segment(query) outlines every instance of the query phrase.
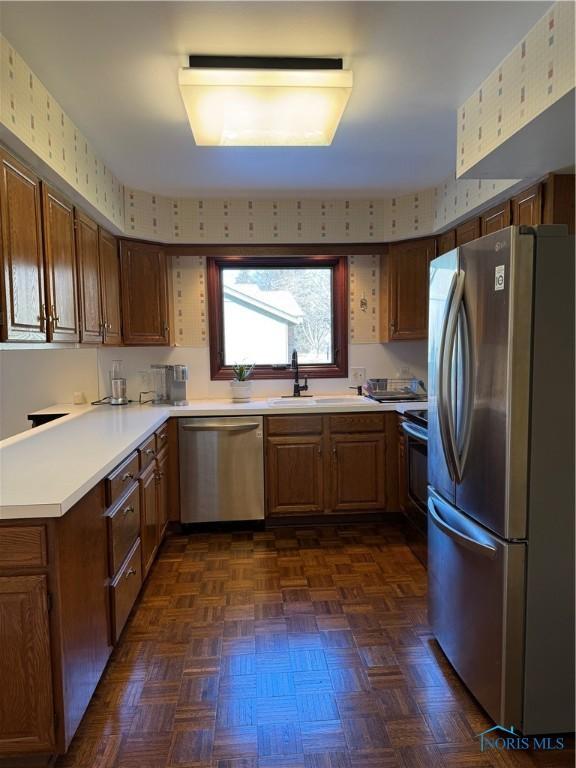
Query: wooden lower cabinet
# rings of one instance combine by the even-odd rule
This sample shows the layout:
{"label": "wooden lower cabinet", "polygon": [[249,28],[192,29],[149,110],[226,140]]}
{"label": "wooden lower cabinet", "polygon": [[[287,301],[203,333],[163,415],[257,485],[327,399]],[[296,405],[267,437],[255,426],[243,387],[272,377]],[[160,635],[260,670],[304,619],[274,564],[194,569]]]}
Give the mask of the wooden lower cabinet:
{"label": "wooden lower cabinet", "polygon": [[267,516],[274,517],[391,510],[397,497],[396,482],[398,473],[387,471],[387,447],[390,437],[387,433],[389,423],[383,414],[354,413],[327,416],[269,417],[266,421],[266,464]]}
{"label": "wooden lower cabinet", "polygon": [[140,488],[141,526],[140,530],[141,544],[142,571],[144,578],[147,574],[155,557],[158,544],[158,536],[157,471],[155,461],[145,469],[139,478]]}
{"label": "wooden lower cabinet", "polygon": [[331,454],[330,489],[330,511],[376,510],[385,509],[386,501],[385,476],[385,434],[374,434],[354,435],[332,435],[330,444]]}
{"label": "wooden lower cabinet", "polygon": [[54,717],[49,629],[47,575],[0,576],[0,681],[0,757],[25,752],[52,752],[55,746]]}
{"label": "wooden lower cabinet", "polygon": [[[169,447],[164,447],[139,477],[139,451],[135,451],[60,518],[0,521],[0,766],[52,764],[51,756],[66,752],[103,673],[111,653],[127,621],[164,534],[168,517]],[[166,424],[157,433],[159,440],[168,442]],[[156,442],[154,433],[140,447]]]}
{"label": "wooden lower cabinet", "polygon": [[298,435],[283,437],[267,437],[267,468],[268,512],[272,515],[294,515],[315,513],[320,514],[324,511],[323,488],[323,441],[321,436]]}
{"label": "wooden lower cabinet", "polygon": [[168,447],[164,447],[158,454],[157,459],[157,533],[158,544],[164,537],[168,523],[169,517],[169,460]]}
{"label": "wooden lower cabinet", "polygon": [[397,457],[398,467],[398,505],[401,512],[405,512],[409,503],[407,482],[406,461],[406,437],[401,425],[403,419],[399,416],[397,425],[398,439],[398,453]]}

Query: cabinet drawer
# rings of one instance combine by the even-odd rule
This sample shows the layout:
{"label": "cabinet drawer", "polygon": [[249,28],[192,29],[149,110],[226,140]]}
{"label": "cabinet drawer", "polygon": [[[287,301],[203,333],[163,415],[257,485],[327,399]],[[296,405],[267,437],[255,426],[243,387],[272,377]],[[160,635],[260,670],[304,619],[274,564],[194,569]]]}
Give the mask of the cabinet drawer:
{"label": "cabinet drawer", "polygon": [[141,588],[142,580],[140,546],[140,539],[137,539],[129,555],[111,585],[112,619],[113,636],[114,642],[117,642],[128,617]]}
{"label": "cabinet drawer", "polygon": [[138,453],[140,458],[140,470],[141,472],[154,461],[156,454],[156,435],[152,434],[138,449]]}
{"label": "cabinet drawer", "polygon": [[156,453],[158,454],[162,449],[168,445],[168,420],[155,432],[155,441]]}
{"label": "cabinet drawer", "polygon": [[109,550],[110,554],[110,576],[113,577],[117,572],[138,536],[140,528],[140,501],[139,486],[135,483],[132,489],[109,513],[108,520]]}
{"label": "cabinet drawer", "polygon": [[318,434],[322,434],[322,417],[317,415],[298,415],[294,416],[271,416],[266,418],[267,430],[267,435],[276,435],[280,436],[285,435]]}
{"label": "cabinet drawer", "polygon": [[375,414],[359,413],[357,414],[341,414],[329,416],[329,428],[331,433],[355,433],[378,432],[384,431],[385,419],[384,414]]}
{"label": "cabinet drawer", "polygon": [[47,565],[46,531],[44,526],[1,526],[0,531],[0,567],[42,567]]}
{"label": "cabinet drawer", "polygon": [[134,452],[106,478],[106,502],[108,506],[114,503],[129,487],[133,481],[137,478],[139,471],[139,462],[138,453]]}

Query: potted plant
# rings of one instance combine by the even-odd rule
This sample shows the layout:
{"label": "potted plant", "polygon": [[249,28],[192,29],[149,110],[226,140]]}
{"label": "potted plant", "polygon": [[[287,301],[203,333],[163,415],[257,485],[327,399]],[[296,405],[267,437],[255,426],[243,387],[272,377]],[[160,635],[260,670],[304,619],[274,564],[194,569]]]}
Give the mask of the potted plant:
{"label": "potted plant", "polygon": [[243,363],[233,365],[232,369],[234,374],[234,378],[231,383],[232,398],[233,402],[249,402],[251,395],[251,382],[248,380],[254,369],[254,364],[247,364]]}

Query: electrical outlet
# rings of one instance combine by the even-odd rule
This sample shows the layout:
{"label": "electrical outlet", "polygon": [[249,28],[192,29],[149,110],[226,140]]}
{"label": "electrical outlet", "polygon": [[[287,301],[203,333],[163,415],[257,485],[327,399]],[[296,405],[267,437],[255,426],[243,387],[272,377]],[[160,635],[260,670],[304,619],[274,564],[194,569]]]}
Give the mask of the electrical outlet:
{"label": "electrical outlet", "polygon": [[350,379],[353,386],[361,386],[365,384],[366,380],[366,368],[362,367],[352,367],[350,370]]}

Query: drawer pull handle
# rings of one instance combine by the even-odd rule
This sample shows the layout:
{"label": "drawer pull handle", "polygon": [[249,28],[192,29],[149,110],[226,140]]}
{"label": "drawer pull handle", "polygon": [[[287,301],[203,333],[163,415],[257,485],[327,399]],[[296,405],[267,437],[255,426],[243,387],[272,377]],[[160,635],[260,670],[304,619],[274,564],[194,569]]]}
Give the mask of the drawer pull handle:
{"label": "drawer pull handle", "polygon": [[134,506],[130,505],[125,508],[124,507],[123,513],[125,516],[129,514],[134,512],[135,510]]}
{"label": "drawer pull handle", "polygon": [[126,578],[130,577],[131,576],[136,575],[136,569],[132,568],[129,568],[126,573]]}
{"label": "drawer pull handle", "polygon": [[133,473],[131,472],[127,472],[121,477],[122,482],[125,482],[127,480],[133,479],[134,477]]}
{"label": "drawer pull handle", "polygon": [[166,439],[167,436],[166,433],[160,433],[159,435],[159,439],[163,440]]}
{"label": "drawer pull handle", "polygon": [[145,449],[144,453],[147,455],[155,455],[155,451],[153,449],[149,448],[147,449]]}

